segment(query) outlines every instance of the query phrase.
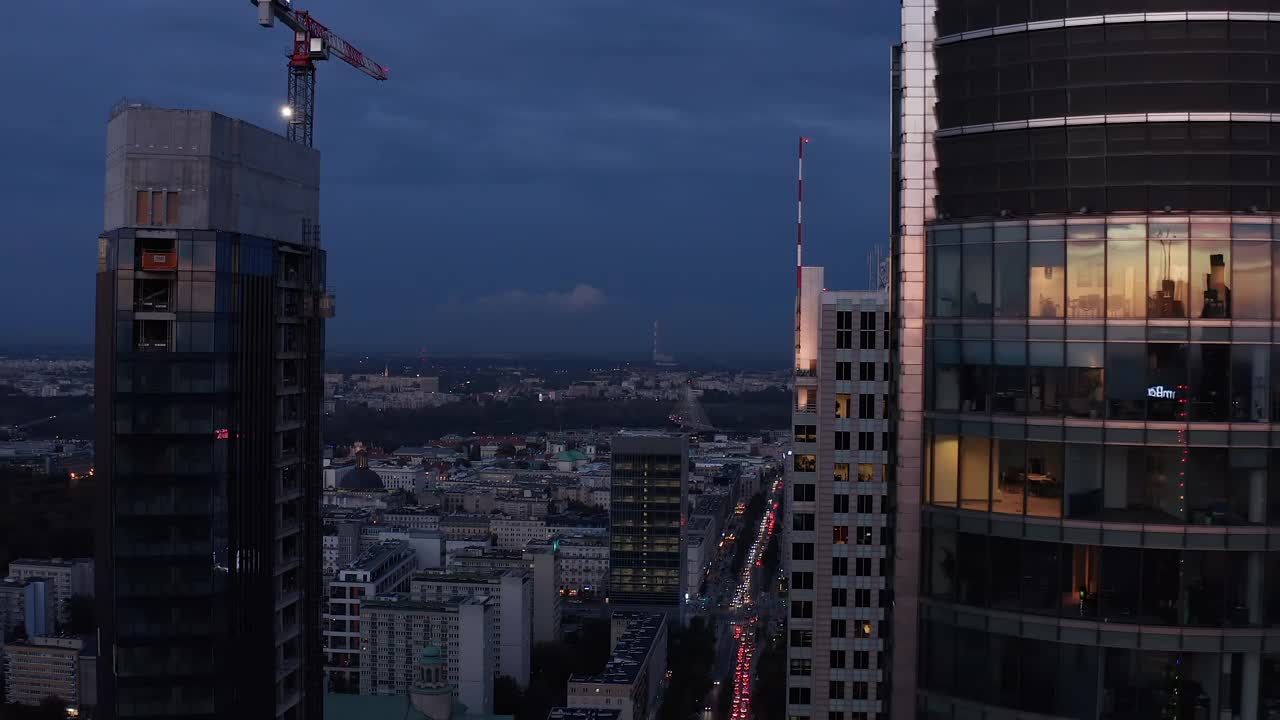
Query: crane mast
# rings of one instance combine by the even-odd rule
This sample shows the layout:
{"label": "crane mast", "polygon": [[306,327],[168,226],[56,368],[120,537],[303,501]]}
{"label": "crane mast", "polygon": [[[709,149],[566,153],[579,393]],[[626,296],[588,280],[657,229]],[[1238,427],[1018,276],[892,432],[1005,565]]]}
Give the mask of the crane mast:
{"label": "crane mast", "polygon": [[259,10],[259,24],[264,27],[273,27],[277,19],[294,32],[294,40],[288,63],[288,102],[282,112],[286,120],[287,138],[311,148],[314,140],[314,126],[316,61],[327,60],[331,53],[368,76],[381,81],[389,78],[389,69],[373,60],[311,16],[308,11],[295,10],[290,0],[250,0]]}

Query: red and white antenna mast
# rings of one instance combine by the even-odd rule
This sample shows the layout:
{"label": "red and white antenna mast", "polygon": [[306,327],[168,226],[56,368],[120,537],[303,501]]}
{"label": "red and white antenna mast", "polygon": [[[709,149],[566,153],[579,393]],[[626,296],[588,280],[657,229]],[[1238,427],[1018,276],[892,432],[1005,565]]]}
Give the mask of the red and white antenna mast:
{"label": "red and white antenna mast", "polygon": [[797,208],[797,258],[796,272],[795,346],[797,362],[799,358],[801,339],[801,311],[802,271],[803,225],[803,153],[805,145],[809,142],[809,138],[801,136],[798,142]]}

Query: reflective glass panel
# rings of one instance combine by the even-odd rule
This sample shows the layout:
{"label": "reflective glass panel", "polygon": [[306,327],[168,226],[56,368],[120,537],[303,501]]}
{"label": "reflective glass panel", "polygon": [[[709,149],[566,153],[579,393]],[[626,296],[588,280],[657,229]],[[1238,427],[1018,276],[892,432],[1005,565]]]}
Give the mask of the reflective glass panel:
{"label": "reflective glass panel", "polygon": [[1189,268],[1188,261],[1189,245],[1186,224],[1152,223],[1151,236],[1148,249],[1149,291],[1148,313],[1151,318],[1187,318],[1189,292]]}
{"label": "reflective glass panel", "polygon": [[992,313],[992,247],[990,243],[963,246],[963,269],[962,273],[963,293],[963,315],[969,317],[990,317]]}
{"label": "reflective glass panel", "polygon": [[1146,278],[1147,274],[1146,239],[1114,239],[1107,242],[1107,318],[1143,318],[1146,313]]}
{"label": "reflective glass panel", "polygon": [[1187,346],[1183,344],[1165,343],[1149,343],[1147,347],[1147,379],[1143,390],[1146,394],[1147,410],[1147,418],[1151,420],[1170,421],[1185,419],[1187,392]]}
{"label": "reflective glass panel", "polygon": [[1061,242],[1047,242],[1045,243],[1033,243],[1028,246],[1029,262],[1029,296],[1031,317],[1042,318],[1064,318],[1063,310],[1065,279],[1065,250]]}
{"label": "reflective glass panel", "polygon": [[1232,260],[1233,264],[1231,276],[1234,289],[1231,300],[1232,317],[1248,319],[1269,319],[1271,307],[1270,285],[1271,275],[1271,242],[1237,240],[1232,243]]}
{"label": "reflective glass panel", "polygon": [[1060,517],[1062,506],[1063,478],[1063,446],[1059,443],[1027,442],[1026,474],[1026,515],[1045,517]]}
{"label": "reflective glass panel", "polygon": [[1077,241],[1066,244],[1068,275],[1068,287],[1067,298],[1068,316],[1075,318],[1103,318],[1105,274],[1105,244],[1100,241]]}
{"label": "reflective glass panel", "polygon": [[1065,468],[1064,517],[1082,519],[1096,519],[1101,515],[1103,507],[1103,467],[1102,463],[1103,447],[1099,445],[1081,444],[1065,444]]}
{"label": "reflective glass panel", "polygon": [[1229,239],[1195,239],[1191,244],[1191,284],[1192,318],[1232,318],[1232,310],[1230,262],[1231,258]]}
{"label": "reflective glass panel", "polygon": [[1026,317],[1028,285],[1027,278],[1027,245],[1023,243],[1006,243],[994,245],[994,314],[998,317]]}
{"label": "reflective glass panel", "polygon": [[1023,514],[1026,482],[1026,468],[1025,443],[1017,440],[1003,439],[993,439],[995,462],[996,485],[993,491],[992,512],[1019,515]]}
{"label": "reflective glass panel", "polygon": [[961,246],[935,246],[930,250],[933,268],[931,269],[934,306],[933,311],[936,317],[952,317],[959,316],[961,311]]}
{"label": "reflective glass panel", "polygon": [[1231,384],[1231,417],[1233,421],[1254,422],[1266,422],[1268,418],[1268,408],[1270,389],[1268,382],[1268,361],[1270,346],[1243,344],[1238,343],[1231,346],[1232,371]]}
{"label": "reflective glass panel", "polygon": [[1114,419],[1143,419],[1147,394],[1146,373],[1147,357],[1145,345],[1135,343],[1108,343],[1107,348],[1106,371],[1106,382],[1107,416]]}
{"label": "reflective glass panel", "polygon": [[1228,420],[1228,391],[1231,372],[1230,361],[1230,345],[1196,343],[1191,346],[1191,355],[1189,393],[1190,419],[1194,421],[1222,422]]}
{"label": "reflective glass panel", "polygon": [[1066,380],[1067,414],[1075,417],[1102,418],[1104,389],[1103,380],[1103,343],[1067,343],[1067,375]]}

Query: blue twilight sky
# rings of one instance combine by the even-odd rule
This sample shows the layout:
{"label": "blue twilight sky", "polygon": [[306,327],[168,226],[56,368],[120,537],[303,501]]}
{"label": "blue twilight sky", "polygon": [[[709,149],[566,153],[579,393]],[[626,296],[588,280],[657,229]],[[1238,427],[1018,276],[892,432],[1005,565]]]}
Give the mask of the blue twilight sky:
{"label": "blue twilight sky", "polygon": [[[897,31],[898,2],[867,0],[299,0],[321,20],[392,71],[391,81],[378,83],[335,60],[318,72],[316,144],[323,154],[322,225],[340,314],[330,325],[330,347],[468,352],[558,352],[643,357],[649,352],[651,322],[661,319],[667,348],[678,355],[775,357],[782,363],[789,353],[793,296],[795,144],[800,133],[813,137],[806,156],[806,262],[827,265],[830,287],[863,287],[867,249],[886,240],[888,211],[888,59]],[[0,114],[0,204],[5,226],[0,251],[0,344],[91,341],[95,236],[101,228],[104,131],[108,108],[124,94],[162,105],[211,109],[278,130],[289,31],[259,28],[249,0],[74,0],[70,3],[5,2],[0,21],[15,32],[0,45],[7,110]]]}

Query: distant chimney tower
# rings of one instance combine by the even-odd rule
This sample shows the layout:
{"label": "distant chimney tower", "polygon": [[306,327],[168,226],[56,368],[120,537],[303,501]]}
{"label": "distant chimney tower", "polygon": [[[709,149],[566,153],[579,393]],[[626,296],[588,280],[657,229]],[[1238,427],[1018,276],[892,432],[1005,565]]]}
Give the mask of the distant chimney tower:
{"label": "distant chimney tower", "polygon": [[655,320],[653,324],[653,339],[652,360],[655,366],[664,367],[670,367],[676,364],[674,357],[661,351],[659,321]]}

